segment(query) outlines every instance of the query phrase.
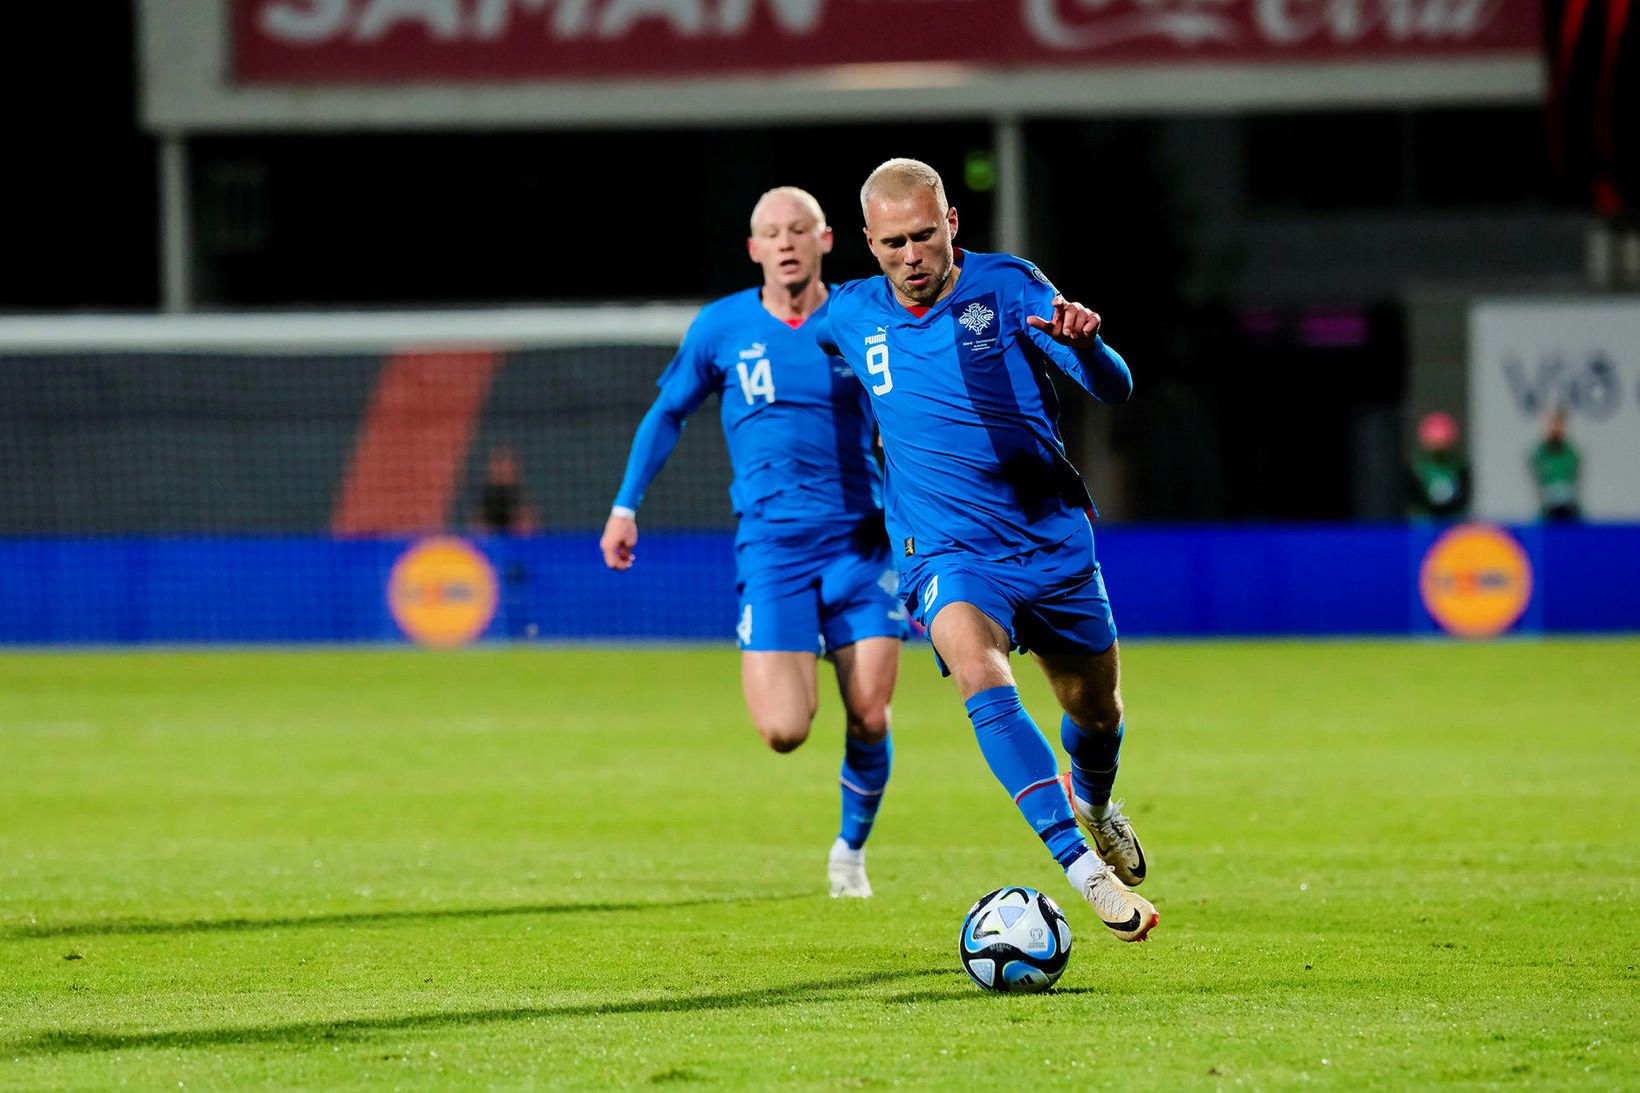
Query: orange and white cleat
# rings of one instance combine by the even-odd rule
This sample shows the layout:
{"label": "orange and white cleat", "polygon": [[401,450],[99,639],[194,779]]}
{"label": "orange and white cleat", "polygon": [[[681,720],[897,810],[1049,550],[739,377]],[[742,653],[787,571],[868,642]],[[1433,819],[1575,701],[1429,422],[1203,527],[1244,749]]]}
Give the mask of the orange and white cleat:
{"label": "orange and white cleat", "polygon": [[1097,816],[1092,806],[1074,795],[1069,771],[1059,776],[1075,817],[1089,836],[1097,853],[1114,871],[1117,879],[1131,888],[1140,885],[1146,877],[1147,865],[1145,854],[1129,820],[1122,811],[1120,801],[1109,801],[1103,814]]}
{"label": "orange and white cleat", "polygon": [[[1159,922],[1159,916],[1154,905],[1125,886],[1115,875],[1111,867],[1102,861],[1096,861],[1096,867],[1078,887],[1078,891],[1108,929],[1120,940],[1127,942],[1143,941]],[[1083,855],[1085,860],[1094,855]]]}

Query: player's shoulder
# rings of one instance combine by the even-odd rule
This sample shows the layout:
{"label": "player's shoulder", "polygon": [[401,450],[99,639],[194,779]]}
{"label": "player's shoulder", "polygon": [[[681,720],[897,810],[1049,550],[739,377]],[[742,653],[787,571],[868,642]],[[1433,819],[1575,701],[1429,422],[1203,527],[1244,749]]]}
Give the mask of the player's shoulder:
{"label": "player's shoulder", "polygon": [[735,292],[708,302],[697,314],[695,324],[704,328],[713,328],[730,323],[742,322],[762,306],[760,288],[754,287]]}
{"label": "player's shoulder", "polygon": [[874,307],[884,279],[881,275],[848,281],[833,287],[828,302],[831,315],[845,317]]}
{"label": "player's shoulder", "polygon": [[974,252],[965,250],[964,275],[974,274],[976,280],[1003,285],[1027,280],[1036,282],[1053,291],[1054,286],[1036,264],[1025,258],[1011,254],[999,252]]}
{"label": "player's shoulder", "polygon": [[717,354],[731,342],[741,338],[749,324],[756,321],[757,309],[761,309],[760,290],[754,288],[733,293],[708,302],[699,311],[690,325],[684,340],[685,348],[709,357]]}

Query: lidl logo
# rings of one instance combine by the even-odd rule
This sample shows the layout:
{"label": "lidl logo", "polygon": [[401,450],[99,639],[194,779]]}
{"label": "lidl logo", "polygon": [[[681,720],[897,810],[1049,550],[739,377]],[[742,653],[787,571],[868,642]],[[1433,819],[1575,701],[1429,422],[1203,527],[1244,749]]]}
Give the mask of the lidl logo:
{"label": "lidl logo", "polygon": [[1484,638],[1505,633],[1521,618],[1532,596],[1532,573],[1529,559],[1520,544],[1500,527],[1476,523],[1457,526],[1442,534],[1425,554],[1420,571],[1420,593],[1427,612],[1445,631],[1461,637]]}
{"label": "lidl logo", "polygon": [[390,574],[387,593],[390,610],[401,630],[415,642],[436,647],[462,646],[479,636],[493,618],[498,602],[498,583],[494,569],[482,553],[461,538],[441,536],[418,541],[397,560]]}

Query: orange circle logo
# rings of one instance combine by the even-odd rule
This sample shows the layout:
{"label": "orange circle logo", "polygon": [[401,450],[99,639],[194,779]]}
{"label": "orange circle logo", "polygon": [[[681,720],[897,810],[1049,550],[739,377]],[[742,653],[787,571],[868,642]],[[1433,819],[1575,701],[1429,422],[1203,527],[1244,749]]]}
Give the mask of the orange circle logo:
{"label": "orange circle logo", "polygon": [[1520,619],[1532,596],[1532,574],[1529,559],[1520,544],[1504,530],[1487,524],[1466,524],[1448,530],[1435,541],[1423,559],[1420,575],[1421,600],[1432,618],[1447,632],[1465,638],[1486,638],[1504,633]]}
{"label": "orange circle logo", "polygon": [[493,619],[499,597],[496,573],[484,555],[464,540],[453,537],[433,537],[413,545],[395,563],[388,581],[388,603],[393,616],[402,631],[415,642],[437,647],[462,646],[479,636]]}

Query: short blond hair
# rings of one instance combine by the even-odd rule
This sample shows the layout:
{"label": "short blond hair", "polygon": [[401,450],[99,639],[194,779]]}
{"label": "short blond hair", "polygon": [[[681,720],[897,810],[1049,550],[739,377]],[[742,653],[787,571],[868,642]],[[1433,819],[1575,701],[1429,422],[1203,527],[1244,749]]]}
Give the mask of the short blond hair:
{"label": "short blond hair", "polygon": [[894,158],[886,161],[873,170],[861,188],[860,197],[862,215],[866,215],[870,199],[879,195],[898,198],[908,196],[921,188],[933,189],[942,217],[948,211],[949,205],[941,177],[935,169],[920,160],[905,158]]}
{"label": "short blond hair", "polygon": [[750,230],[755,234],[757,227],[757,219],[759,213],[768,200],[778,197],[786,197],[794,199],[807,208],[814,216],[820,230],[824,231],[828,227],[823,209],[817,199],[807,191],[795,186],[778,186],[765,191],[756,202],[749,218]]}

